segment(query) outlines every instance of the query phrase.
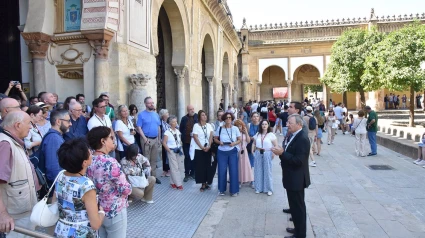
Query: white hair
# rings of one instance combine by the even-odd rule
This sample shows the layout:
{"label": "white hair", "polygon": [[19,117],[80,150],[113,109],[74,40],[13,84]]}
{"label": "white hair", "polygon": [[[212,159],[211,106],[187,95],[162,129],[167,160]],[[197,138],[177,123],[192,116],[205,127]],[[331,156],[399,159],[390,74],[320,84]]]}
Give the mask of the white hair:
{"label": "white hair", "polygon": [[159,112],[159,117],[162,119],[163,116],[170,113],[169,112],[167,109],[161,109]]}
{"label": "white hair", "polygon": [[7,114],[7,115],[2,122],[0,126],[4,128],[11,127],[12,127],[17,123],[21,123],[24,121],[26,113],[22,111],[13,111]]}
{"label": "white hair", "polygon": [[75,101],[76,102],[72,101],[69,105],[69,110],[74,110],[77,105],[80,104],[81,105],[79,102]]}
{"label": "white hair", "polygon": [[295,118],[296,124],[301,125],[299,126],[303,126],[303,118],[298,114],[293,114],[289,116],[288,119],[288,120],[292,117],[294,117]]}

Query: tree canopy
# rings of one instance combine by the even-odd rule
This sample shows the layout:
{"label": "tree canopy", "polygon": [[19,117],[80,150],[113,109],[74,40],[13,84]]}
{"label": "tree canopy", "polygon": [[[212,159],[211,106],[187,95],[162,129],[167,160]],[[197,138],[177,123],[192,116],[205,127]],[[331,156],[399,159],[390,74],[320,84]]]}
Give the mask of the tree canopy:
{"label": "tree canopy", "polygon": [[331,51],[331,61],[324,75],[320,80],[336,92],[341,93],[349,91],[360,92],[361,100],[364,105],[365,101],[364,93],[366,87],[369,91],[370,90],[379,88],[379,84],[374,81],[368,80],[363,81],[362,77],[365,71],[365,60],[374,44],[381,41],[384,37],[384,34],[379,32],[375,29],[370,30],[358,28],[354,28],[343,33],[333,45]]}

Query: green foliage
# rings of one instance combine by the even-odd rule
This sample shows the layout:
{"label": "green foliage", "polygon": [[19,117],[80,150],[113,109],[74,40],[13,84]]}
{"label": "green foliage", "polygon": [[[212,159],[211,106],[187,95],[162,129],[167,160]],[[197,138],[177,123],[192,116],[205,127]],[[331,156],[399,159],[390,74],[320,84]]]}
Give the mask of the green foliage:
{"label": "green foliage", "polygon": [[385,39],[373,47],[365,62],[366,68],[365,73],[362,77],[362,82],[374,82],[369,85],[380,85],[391,90],[398,91],[408,90],[411,86],[416,92],[424,88],[425,70],[420,69],[420,64],[425,61],[425,26],[417,21],[389,34]]}
{"label": "green foliage", "polygon": [[317,93],[318,92],[323,92],[323,85],[305,85],[304,87],[304,91],[307,92]]}
{"label": "green foliage", "polygon": [[365,81],[361,80],[361,78],[365,71],[365,60],[373,46],[384,38],[384,34],[379,32],[375,29],[370,30],[355,28],[344,32],[333,45],[331,51],[331,61],[324,75],[320,80],[328,86],[335,92],[342,93],[348,91],[352,91],[356,92],[363,91],[365,87],[369,89],[376,89],[380,87],[379,83],[376,82],[369,79]]}

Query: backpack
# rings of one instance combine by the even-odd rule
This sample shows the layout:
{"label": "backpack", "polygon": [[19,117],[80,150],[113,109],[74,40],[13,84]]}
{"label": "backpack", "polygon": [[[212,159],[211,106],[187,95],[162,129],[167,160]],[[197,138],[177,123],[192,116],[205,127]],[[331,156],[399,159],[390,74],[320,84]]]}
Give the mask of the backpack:
{"label": "backpack", "polygon": [[37,151],[34,152],[29,158],[29,159],[32,163],[34,166],[35,171],[40,185],[45,186],[43,185],[47,185],[47,180],[45,176],[46,170],[44,153],[43,152],[43,144],[44,140],[48,135],[53,133],[54,132],[49,132],[45,134],[40,145]]}
{"label": "backpack", "polygon": [[316,119],[312,116],[313,117],[308,116],[309,118],[309,122],[308,127],[309,125],[309,130],[315,130],[317,125]]}

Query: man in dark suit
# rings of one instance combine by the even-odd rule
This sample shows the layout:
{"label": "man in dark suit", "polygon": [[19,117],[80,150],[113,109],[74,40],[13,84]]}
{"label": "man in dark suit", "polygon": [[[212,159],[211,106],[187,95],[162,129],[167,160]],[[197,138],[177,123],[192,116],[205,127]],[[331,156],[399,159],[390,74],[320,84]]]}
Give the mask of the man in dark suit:
{"label": "man in dark suit", "polygon": [[290,211],[295,228],[289,228],[285,229],[290,233],[295,234],[284,238],[306,238],[306,208],[304,199],[305,195],[304,189],[310,185],[309,165],[308,165],[310,142],[306,133],[302,133],[303,121],[302,116],[295,114],[288,116],[288,133],[292,134],[291,138],[286,142],[284,141],[283,147],[276,147],[272,149],[273,153],[278,155],[281,160],[281,165],[283,172],[283,177],[282,179],[283,185],[287,192],[288,200]]}

